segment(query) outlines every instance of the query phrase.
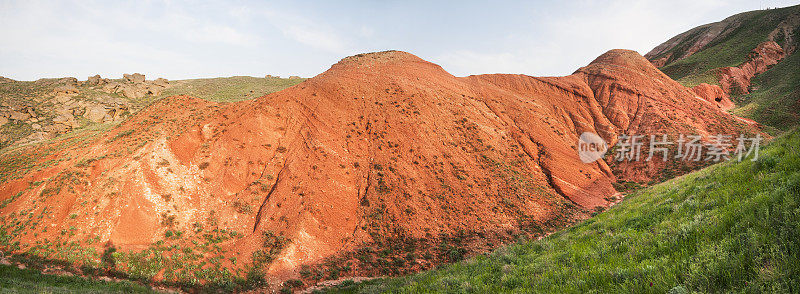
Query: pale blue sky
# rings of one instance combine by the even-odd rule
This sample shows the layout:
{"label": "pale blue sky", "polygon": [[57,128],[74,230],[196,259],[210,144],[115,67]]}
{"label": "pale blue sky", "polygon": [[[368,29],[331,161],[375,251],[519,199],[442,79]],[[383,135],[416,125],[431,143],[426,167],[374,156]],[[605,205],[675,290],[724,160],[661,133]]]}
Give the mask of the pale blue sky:
{"label": "pale blue sky", "polygon": [[106,77],[120,77],[123,73],[142,72],[150,78],[161,77],[176,79],[241,75],[262,76],[266,74],[312,76],[322,72],[343,57],[359,53],[393,49],[407,51],[439,65],[457,76],[486,73],[520,73],[538,76],[567,75],[609,49],[619,48],[632,49],[644,54],[658,44],[679,33],[699,25],[720,20],[735,13],[764,8],[796,5],[800,1],[752,0],[730,0],[560,1],[338,1],[323,2],[271,1],[190,2],[180,1],[16,1],[0,0],[0,75],[21,80],[32,80],[44,77],[74,76],[80,79],[98,73]]}

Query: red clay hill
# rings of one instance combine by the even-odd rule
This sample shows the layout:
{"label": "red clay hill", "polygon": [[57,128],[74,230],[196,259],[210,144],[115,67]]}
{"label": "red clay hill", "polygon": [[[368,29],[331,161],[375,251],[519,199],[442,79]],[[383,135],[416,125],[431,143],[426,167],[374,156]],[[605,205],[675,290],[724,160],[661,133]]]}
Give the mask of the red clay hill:
{"label": "red clay hill", "polygon": [[[544,78],[502,74],[454,77],[439,66],[398,50],[346,57],[325,72],[291,88],[250,101],[222,105],[190,97],[174,97],[157,102],[108,132],[94,136],[61,138],[46,144],[7,153],[33,162],[6,173],[0,189],[5,247],[18,252],[41,247],[41,242],[99,249],[113,245],[121,252],[148,250],[138,259],[175,257],[168,245],[216,248],[199,253],[199,260],[216,260],[196,268],[243,269],[253,265],[265,267],[268,277],[295,278],[305,265],[334,260],[350,266],[340,267],[341,275],[375,275],[416,270],[453,259],[454,255],[488,250],[520,234],[540,235],[569,224],[615,202],[620,196],[612,184],[619,180],[647,181],[658,178],[670,165],[659,162],[608,165],[603,159],[590,164],[581,163],[576,150],[580,133],[595,132],[614,145],[620,133],[685,133],[698,134],[758,132],[755,126],[744,123],[670,79],[635,51],[611,50],[569,76]],[[145,277],[180,280],[175,262],[153,270]],[[136,273],[138,260],[118,257],[116,269]]]}

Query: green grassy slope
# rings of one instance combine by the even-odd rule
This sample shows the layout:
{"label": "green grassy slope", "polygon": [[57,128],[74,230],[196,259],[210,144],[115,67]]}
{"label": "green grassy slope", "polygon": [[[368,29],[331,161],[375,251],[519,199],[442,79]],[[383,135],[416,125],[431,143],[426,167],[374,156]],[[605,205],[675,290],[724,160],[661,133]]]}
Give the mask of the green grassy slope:
{"label": "green grassy slope", "polygon": [[[692,87],[701,83],[718,84],[714,70],[721,67],[737,66],[744,62],[749,54],[759,43],[767,41],[769,33],[777,27],[787,16],[800,10],[800,5],[778,9],[755,11],[743,14],[741,24],[730,33],[721,38],[713,40],[698,52],[684,59],[673,62],[660,68],[664,73],[688,87]],[[779,44],[784,45],[781,40],[777,40]],[[679,44],[675,49],[683,48]]]}
{"label": "green grassy slope", "polygon": [[236,76],[234,77],[182,80],[171,81],[171,87],[165,90],[157,99],[175,95],[188,95],[207,100],[219,102],[232,102],[252,99],[276,92],[297,84],[306,79],[261,78],[245,76]]}
{"label": "green grassy slope", "polygon": [[453,293],[468,292],[479,293],[502,292],[526,293],[531,292],[666,293],[713,292],[783,293],[800,291],[800,188],[800,132],[793,131],[763,149],[757,161],[727,162],[636,192],[614,207],[581,224],[537,241],[527,241],[499,249],[494,252],[436,270],[401,278],[375,280],[358,284],[348,282],[327,292],[356,293],[389,292],[398,293],[444,292]]}
{"label": "green grassy slope", "polygon": [[0,265],[0,293],[111,293],[157,293],[149,288],[141,285],[126,281],[118,282],[106,282],[86,279],[82,277],[70,276],[44,275],[33,269],[19,269],[12,266]]}
{"label": "green grassy slope", "polygon": [[[692,87],[701,83],[718,84],[716,70],[721,67],[737,66],[744,62],[750,52],[760,43],[767,40],[770,33],[791,15],[800,15],[800,5],[785,8],[748,12],[736,16],[739,21],[730,23],[729,28],[735,28],[729,33],[712,41],[704,48],[687,58],[670,63],[660,68],[666,74],[687,87]],[[800,54],[794,52],[766,72],[756,76],[752,81],[752,90],[750,94],[733,94],[732,99],[737,106],[732,112],[739,116],[752,119],[768,127],[766,131],[775,134],[800,126],[800,72]],[[800,26],[793,29],[793,38],[788,38],[780,33],[774,36],[774,40],[785,48],[800,47]],[[676,50],[683,50],[694,42],[697,38],[688,38],[686,42],[676,45],[669,51],[653,58],[654,59]]]}
{"label": "green grassy slope", "polygon": [[800,124],[800,54],[796,52],[766,72],[755,77],[752,82],[755,91],[749,94],[733,97],[738,107],[732,112],[737,115],[750,118],[761,123],[784,131]]}

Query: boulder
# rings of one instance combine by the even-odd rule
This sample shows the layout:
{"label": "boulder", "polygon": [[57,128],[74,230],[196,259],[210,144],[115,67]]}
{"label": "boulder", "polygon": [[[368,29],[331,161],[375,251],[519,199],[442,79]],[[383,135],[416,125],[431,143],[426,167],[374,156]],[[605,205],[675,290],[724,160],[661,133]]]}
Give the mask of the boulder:
{"label": "boulder", "polygon": [[145,75],[139,73],[135,73],[133,74],[124,74],[123,76],[126,81],[132,83],[143,83],[145,80]]}
{"label": "boulder", "polygon": [[75,120],[74,116],[73,116],[69,114],[63,114],[56,116],[53,120],[54,125],[62,125],[66,126],[70,128],[75,128],[80,126],[80,124]]}
{"label": "boulder", "polygon": [[27,113],[20,112],[18,111],[14,111],[12,110],[9,115],[9,119],[13,120],[24,121],[30,118],[31,116]]}
{"label": "boulder", "polygon": [[137,99],[145,97],[149,95],[157,96],[161,94],[164,89],[169,86],[168,80],[161,78],[154,80],[156,81],[149,82],[144,80],[144,76],[139,74],[138,78],[134,75],[125,74],[126,78],[130,83],[126,83],[110,82],[102,87],[101,91],[108,93],[117,93],[129,99]]}
{"label": "boulder", "polygon": [[112,121],[120,121],[124,118],[126,113],[128,109],[127,105],[121,104],[116,104],[111,106],[98,104],[94,104],[92,105],[87,105],[84,111],[83,117],[91,121],[96,123],[100,123]]}
{"label": "boulder", "polygon": [[57,93],[55,97],[54,98],[58,104],[63,105],[69,104],[72,100],[71,99],[73,95],[69,95],[61,93]]}
{"label": "boulder", "polygon": [[167,87],[169,84],[168,80],[163,78],[158,78],[152,83],[155,85],[163,87]]}
{"label": "boulder", "polygon": [[103,79],[99,74],[97,75],[91,76],[87,78],[87,80],[84,84],[88,86],[100,86],[104,85],[108,83],[108,79]]}
{"label": "boulder", "polygon": [[84,107],[76,107],[70,109],[70,112],[72,116],[82,116],[85,114],[86,110]]}
{"label": "boulder", "polygon": [[73,77],[64,77],[66,78],[62,78],[56,83],[70,86],[76,86],[79,84],[77,78]]}
{"label": "boulder", "polygon": [[107,120],[115,122],[123,120],[125,111],[128,108],[115,107],[107,111]]}
{"label": "boulder", "polygon": [[53,119],[53,124],[47,125],[42,128],[42,130],[53,135],[56,135],[66,133],[72,130],[72,129],[80,127],[79,122],[70,114],[60,114]]}
{"label": "boulder", "polygon": [[105,107],[101,105],[92,105],[87,107],[86,108],[83,117],[93,122],[98,123],[102,123],[106,119],[107,111]]}
{"label": "boulder", "polygon": [[162,92],[165,87],[157,85],[153,84],[155,85],[150,85],[145,88],[147,89],[145,89],[148,95],[156,96],[161,95]]}
{"label": "boulder", "polygon": [[50,133],[42,131],[38,131],[33,133],[27,137],[22,140],[22,142],[37,142],[51,139],[55,136],[54,135]]}
{"label": "boulder", "polygon": [[53,125],[48,125],[46,126],[42,129],[43,131],[52,135],[57,135],[66,133],[72,130],[72,127],[62,124],[51,124]]}
{"label": "boulder", "polygon": [[75,86],[77,85],[70,84],[65,85],[59,86],[54,89],[54,92],[58,95],[68,95],[77,94],[79,89]]}
{"label": "boulder", "polygon": [[8,123],[9,121],[10,120],[4,117],[0,117],[0,126],[2,126]]}
{"label": "boulder", "polygon": [[122,85],[118,90],[118,92],[121,91],[122,95],[128,98],[135,99],[141,98],[145,97],[148,93],[149,92],[145,88],[135,85]]}

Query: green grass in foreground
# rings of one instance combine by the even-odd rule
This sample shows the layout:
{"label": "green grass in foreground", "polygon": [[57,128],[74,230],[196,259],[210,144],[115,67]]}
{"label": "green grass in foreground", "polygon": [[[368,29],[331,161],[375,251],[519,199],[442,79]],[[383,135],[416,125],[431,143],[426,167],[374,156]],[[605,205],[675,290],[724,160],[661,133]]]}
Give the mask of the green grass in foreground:
{"label": "green grass in foreground", "polygon": [[494,252],[435,270],[406,277],[374,280],[358,284],[347,281],[340,286],[325,291],[347,293],[370,293],[377,292],[410,293],[436,292],[459,293],[527,292],[574,293],[592,292],[603,293],[674,293],[709,292],[781,293],[800,291],[800,132],[796,131],[774,140],[755,162],[749,161],[724,163],[635,192],[618,205],[578,225],[537,241],[527,241],[499,249]]}
{"label": "green grass in foreground", "polygon": [[84,293],[157,293],[147,287],[131,282],[106,282],[86,279],[82,277],[70,276],[44,275],[33,269],[19,269],[12,266],[0,265],[0,293],[73,293],[77,292]]}
{"label": "green grass in foreground", "polygon": [[165,97],[176,95],[188,95],[207,100],[218,102],[233,102],[247,100],[257,98],[271,93],[276,92],[297,84],[306,79],[262,78],[243,76],[234,76],[236,77],[199,79],[171,81],[172,86],[168,88],[158,97],[154,98],[156,100]]}

